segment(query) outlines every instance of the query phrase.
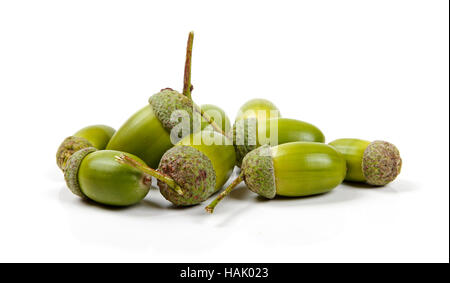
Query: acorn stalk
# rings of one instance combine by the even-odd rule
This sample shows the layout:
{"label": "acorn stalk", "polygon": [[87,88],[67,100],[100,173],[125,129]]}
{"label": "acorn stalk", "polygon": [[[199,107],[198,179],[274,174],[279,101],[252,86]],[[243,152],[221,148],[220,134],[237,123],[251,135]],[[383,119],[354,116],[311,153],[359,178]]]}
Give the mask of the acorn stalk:
{"label": "acorn stalk", "polygon": [[194,33],[191,31],[189,34],[188,38],[186,54],[185,71],[184,73],[183,94],[190,99],[192,99],[191,94],[193,87],[191,83],[192,55],[193,43],[194,37]]}
{"label": "acorn stalk", "polygon": [[[228,135],[230,133],[231,127],[230,119],[229,118],[226,114],[224,110],[219,107],[215,105],[209,104],[203,104],[205,105],[201,105],[201,110],[205,112],[204,113],[208,114],[221,129],[224,132]],[[210,129],[214,130],[212,126],[203,118],[201,122],[201,129],[204,130],[210,130]]]}
{"label": "acorn stalk", "polygon": [[[183,89],[183,94],[187,97],[192,100],[191,91],[192,93],[193,87],[191,82],[192,64],[192,53],[194,36],[194,32],[192,30],[189,34],[187,45],[186,56]],[[225,135],[225,132],[215,122],[208,114],[195,104],[193,104],[195,111],[201,115],[203,119],[205,119],[213,128],[215,130]]]}
{"label": "acorn stalk", "polygon": [[211,119],[211,117],[203,112],[191,99],[191,91],[192,89],[191,80],[192,51],[194,34],[190,32],[188,41],[184,79],[183,94],[169,88],[164,89],[150,97],[149,104],[131,117],[116,133],[111,139],[106,149],[128,152],[141,158],[152,168],[157,168],[160,160],[164,153],[172,147],[174,142],[171,136],[172,129],[177,126],[178,122],[171,119],[174,111],[181,110],[189,116],[191,126],[188,134],[193,132],[192,124],[196,113],[200,113],[212,126],[216,130],[221,132],[220,128]]}
{"label": "acorn stalk", "polygon": [[177,193],[180,195],[183,195],[183,191],[180,186],[177,185],[173,179],[168,176],[149,167],[143,164],[138,162],[135,160],[124,154],[117,156],[116,155],[116,159],[119,163],[128,165],[141,171],[146,174],[150,175],[156,179],[165,183],[172,189]]}
{"label": "acorn stalk", "polygon": [[244,174],[242,171],[237,178],[222,192],[220,193],[218,197],[211,202],[205,209],[208,213],[213,213],[214,210],[218,203],[221,201],[244,180]]}

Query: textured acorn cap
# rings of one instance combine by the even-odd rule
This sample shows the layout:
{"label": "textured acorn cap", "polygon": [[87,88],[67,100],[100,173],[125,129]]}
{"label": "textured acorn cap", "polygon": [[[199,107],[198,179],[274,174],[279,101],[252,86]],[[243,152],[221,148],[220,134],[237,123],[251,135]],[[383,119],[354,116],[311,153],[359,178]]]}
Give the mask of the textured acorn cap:
{"label": "textured acorn cap", "polygon": [[368,184],[379,186],[383,186],[394,180],[399,174],[401,170],[402,162],[399,151],[393,144],[383,141],[374,141],[365,149],[363,157],[362,167],[364,175]]}
{"label": "textured acorn cap", "polygon": [[168,187],[164,182],[158,181],[158,185],[161,193],[167,200],[178,206],[188,206],[198,204],[206,200],[215,192],[216,176],[211,160],[204,154],[198,150],[190,146],[178,145],[167,151],[162,158],[158,170],[171,177],[183,190],[183,195],[180,195]]}
{"label": "textured acorn cap", "polygon": [[242,172],[244,172],[244,179],[247,186],[250,190],[266,198],[271,199],[276,196],[276,189],[275,174],[272,156],[272,152],[271,147],[267,145],[263,145],[257,149],[253,150],[244,157],[242,164]]}
{"label": "textured acorn cap", "polygon": [[162,90],[158,93],[151,96],[149,100],[150,105],[151,105],[156,116],[166,130],[169,132],[180,122],[176,121],[171,121],[171,116],[174,111],[179,110],[185,110],[189,115],[192,122],[193,118],[193,103],[191,99],[180,93],[174,90],[168,88]]}
{"label": "textured acorn cap", "polygon": [[76,152],[80,150],[85,148],[92,147],[91,143],[86,139],[79,137],[71,136],[67,138],[66,138],[58,148],[56,156],[57,162],[58,167],[63,171],[69,158]]}
{"label": "textured acorn cap", "polygon": [[235,148],[236,156],[236,166],[241,167],[243,159],[248,153],[252,151],[258,147],[257,136],[257,118],[247,118],[236,121],[233,127],[233,143]]}
{"label": "textured acorn cap", "polygon": [[89,147],[80,150],[74,153],[69,159],[66,166],[64,171],[64,175],[67,185],[71,192],[78,196],[83,198],[87,198],[82,191],[79,184],[78,179],[78,174],[80,166],[84,158],[91,153],[98,150],[93,147]]}

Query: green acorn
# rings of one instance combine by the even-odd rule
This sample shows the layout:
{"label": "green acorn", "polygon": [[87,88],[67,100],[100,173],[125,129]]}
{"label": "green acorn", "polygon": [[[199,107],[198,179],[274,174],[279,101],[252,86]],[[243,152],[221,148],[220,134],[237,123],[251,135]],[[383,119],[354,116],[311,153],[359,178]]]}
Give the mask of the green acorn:
{"label": "green acorn", "polygon": [[266,99],[256,98],[257,99],[252,99],[248,101],[243,105],[242,105],[238,111],[238,114],[235,121],[238,121],[242,119],[255,118],[259,120],[263,120],[273,118],[277,118],[281,117],[280,111],[273,103]]}
{"label": "green acorn", "polygon": [[56,157],[58,166],[62,171],[66,165],[67,161],[73,154],[79,150],[90,147],[93,147],[99,150],[105,149],[108,143],[116,130],[108,126],[102,125],[94,125],[83,128],[74,134],[74,135],[67,138],[62,142],[57,151]]}
{"label": "green acorn", "polygon": [[111,139],[106,149],[128,152],[137,156],[144,160],[151,168],[157,168],[160,160],[164,153],[172,147],[175,139],[180,138],[179,133],[175,133],[175,136],[171,136],[172,131],[179,123],[178,119],[173,120],[171,119],[176,110],[181,110],[188,116],[189,124],[189,131],[186,133],[180,133],[187,135],[195,131],[194,127],[196,118],[200,122],[200,117],[195,117],[195,115],[200,115],[211,124],[214,129],[221,132],[221,128],[211,120],[211,117],[192,101],[191,96],[192,85],[191,84],[191,64],[193,40],[193,31],[189,35],[186,57],[183,94],[167,87],[149,98],[149,104],[132,116],[115,134]]}
{"label": "green acorn", "polygon": [[286,143],[299,141],[324,143],[325,139],[324,135],[320,129],[309,123],[297,120],[284,118],[276,118],[264,120],[259,120],[255,118],[245,118],[236,122],[233,128],[233,142],[235,146],[237,160],[236,164],[240,167],[243,159],[249,152],[265,144],[273,146]]}
{"label": "green acorn", "polygon": [[120,164],[115,160],[120,156],[125,156],[142,165],[146,165],[143,161],[133,155],[116,151],[102,150],[99,151],[92,147],[80,150],[75,153],[69,158],[65,172],[65,178],[69,189],[77,196],[94,201],[101,204],[113,206],[127,206],[135,204],[141,201],[147,194],[151,185],[151,176],[129,166]]}
{"label": "green acorn", "polygon": [[347,181],[360,182],[365,182],[371,185],[379,186],[383,186],[395,180],[396,177],[400,174],[402,163],[399,151],[393,144],[385,141],[377,141],[371,142],[358,139],[339,139],[329,143],[333,147],[343,154],[346,160],[348,169],[345,180]]}
{"label": "green acorn", "polygon": [[325,144],[308,142],[293,142],[272,147],[264,145],[246,155],[242,164],[242,170],[238,178],[213,201],[210,205],[206,207],[207,212],[212,213],[217,204],[224,198],[240,183],[244,181],[250,190],[266,198],[271,199],[277,195],[289,197],[298,197],[307,196],[325,193],[330,191],[343,182],[346,172],[346,163],[344,157],[332,147]]}

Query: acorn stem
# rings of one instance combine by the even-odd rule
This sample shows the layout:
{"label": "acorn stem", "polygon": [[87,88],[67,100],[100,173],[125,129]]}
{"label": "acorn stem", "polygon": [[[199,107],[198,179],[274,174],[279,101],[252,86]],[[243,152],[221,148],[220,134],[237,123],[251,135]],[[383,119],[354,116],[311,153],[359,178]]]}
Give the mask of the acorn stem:
{"label": "acorn stem", "polygon": [[[184,75],[184,79],[183,94],[187,97],[192,100],[191,92],[193,88],[191,81],[192,58],[192,53],[194,36],[194,32],[192,30],[189,34],[187,45],[186,54],[185,68]],[[214,129],[216,131],[226,136],[225,132],[215,123],[213,119],[198,106],[194,104],[194,110],[201,114],[201,115]]]}
{"label": "acorn stem", "polygon": [[152,176],[158,180],[163,182],[168,185],[171,189],[180,195],[183,195],[183,191],[181,187],[169,176],[151,168],[146,165],[142,164],[131,158],[123,154],[121,155],[116,157],[117,162],[121,163],[122,164],[130,166],[142,172],[151,176]]}
{"label": "acorn stem", "polygon": [[191,84],[191,75],[192,57],[192,53],[194,36],[194,32],[192,30],[189,34],[187,45],[186,56],[185,66],[184,77],[184,83],[183,94],[190,99],[192,99],[191,96],[192,85]]}
{"label": "acorn stem", "polygon": [[221,193],[220,193],[218,197],[211,202],[205,209],[207,212],[212,214],[217,204],[223,199],[238,185],[244,180],[244,175],[242,171],[239,176]]}
{"label": "acorn stem", "polygon": [[225,136],[227,136],[225,132],[222,130],[223,129],[216,124],[218,123],[215,123],[214,119],[210,116],[198,106],[194,104],[194,109],[199,113],[200,113],[203,118],[212,126],[214,130],[224,135]]}

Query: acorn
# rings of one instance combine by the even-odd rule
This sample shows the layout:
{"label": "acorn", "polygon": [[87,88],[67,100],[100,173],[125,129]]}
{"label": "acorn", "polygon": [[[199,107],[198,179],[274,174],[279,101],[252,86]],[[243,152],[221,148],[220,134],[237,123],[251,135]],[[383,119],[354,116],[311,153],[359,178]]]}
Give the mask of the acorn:
{"label": "acorn", "polygon": [[402,164],[402,160],[399,151],[394,144],[384,141],[377,141],[371,142],[358,139],[339,139],[329,143],[332,146],[342,153],[346,160],[348,169],[345,180],[355,182],[364,182],[371,185],[378,186],[383,186],[395,180],[400,173]]}
{"label": "acorn", "polygon": [[[229,119],[224,110],[223,110],[219,107],[215,105],[209,104],[205,104],[201,106],[201,109],[211,117],[214,121],[221,129],[222,131],[226,133],[230,132],[231,126],[230,120]],[[204,130],[213,130],[213,128],[209,122],[206,119],[202,118],[201,125],[201,129]]]}
{"label": "acorn", "polygon": [[73,136],[68,137],[62,142],[57,151],[56,158],[58,167],[63,171],[68,159],[76,152],[84,148],[93,147],[97,149],[101,150],[105,149],[108,143],[115,132],[115,129],[105,125],[93,125],[84,128],[75,133]]}
{"label": "acorn", "polygon": [[248,153],[262,145],[267,144],[273,146],[286,143],[300,141],[325,143],[325,137],[321,130],[315,126],[309,123],[297,120],[285,118],[276,118],[263,120],[252,117],[238,120],[233,127],[233,142],[235,146],[237,160],[236,161],[237,166],[240,167],[243,159]]}
{"label": "acorn", "polygon": [[[235,159],[235,152],[230,139],[215,131],[202,131],[187,136],[164,154],[161,160],[157,171],[167,177],[166,179],[158,179],[158,186],[162,195],[176,206],[189,206],[201,203],[223,187],[233,171]],[[118,161],[131,166],[134,166],[143,172],[151,172],[152,169],[148,167],[136,166],[132,163],[127,162],[127,160],[122,159]],[[175,184],[181,188],[182,194],[177,193],[174,189]],[[172,179],[172,183],[167,181]]]}
{"label": "acorn", "polygon": [[100,150],[90,147],[78,151],[71,156],[68,161],[65,170],[65,177],[68,188],[76,195],[82,198],[91,200],[104,205],[115,206],[129,206],[140,202],[147,194],[151,186],[151,175],[144,173],[132,167],[121,164],[115,160],[122,155],[145,167],[144,162],[136,156],[126,153],[116,151],[104,150]]}
{"label": "acorn", "polygon": [[231,185],[222,192],[212,203],[205,208],[207,212],[212,213],[217,204],[233,190],[237,185],[244,180],[249,190],[265,198],[272,199],[277,195],[288,197],[299,197],[322,194],[330,191],[343,182],[346,172],[346,163],[344,157],[332,147],[326,144],[307,142],[293,142],[271,147],[268,145],[264,145],[247,154],[242,163],[242,170],[238,178],[233,181]]}
{"label": "acorn", "polygon": [[[165,152],[173,146],[179,139],[196,131],[194,120],[197,119],[200,129],[200,117],[195,117],[195,115],[201,115],[205,120],[210,122],[214,130],[221,132],[221,128],[203,111],[191,99],[191,66],[192,48],[194,35],[192,31],[189,35],[185,68],[183,94],[169,88],[164,89],[150,97],[149,104],[132,116],[115,134],[105,149],[123,151],[133,154],[141,158],[152,168],[156,168],[161,158]],[[174,113],[186,114],[189,124],[188,130],[179,133],[175,127],[180,125],[179,119],[172,119]],[[174,112],[179,109],[183,112]]]}
{"label": "acorn", "polygon": [[242,119],[251,118],[255,118],[259,120],[262,120],[281,117],[280,111],[273,103],[266,99],[256,98],[257,99],[252,99],[248,101],[243,105],[242,105],[238,111],[238,114],[235,121],[238,121]]}

